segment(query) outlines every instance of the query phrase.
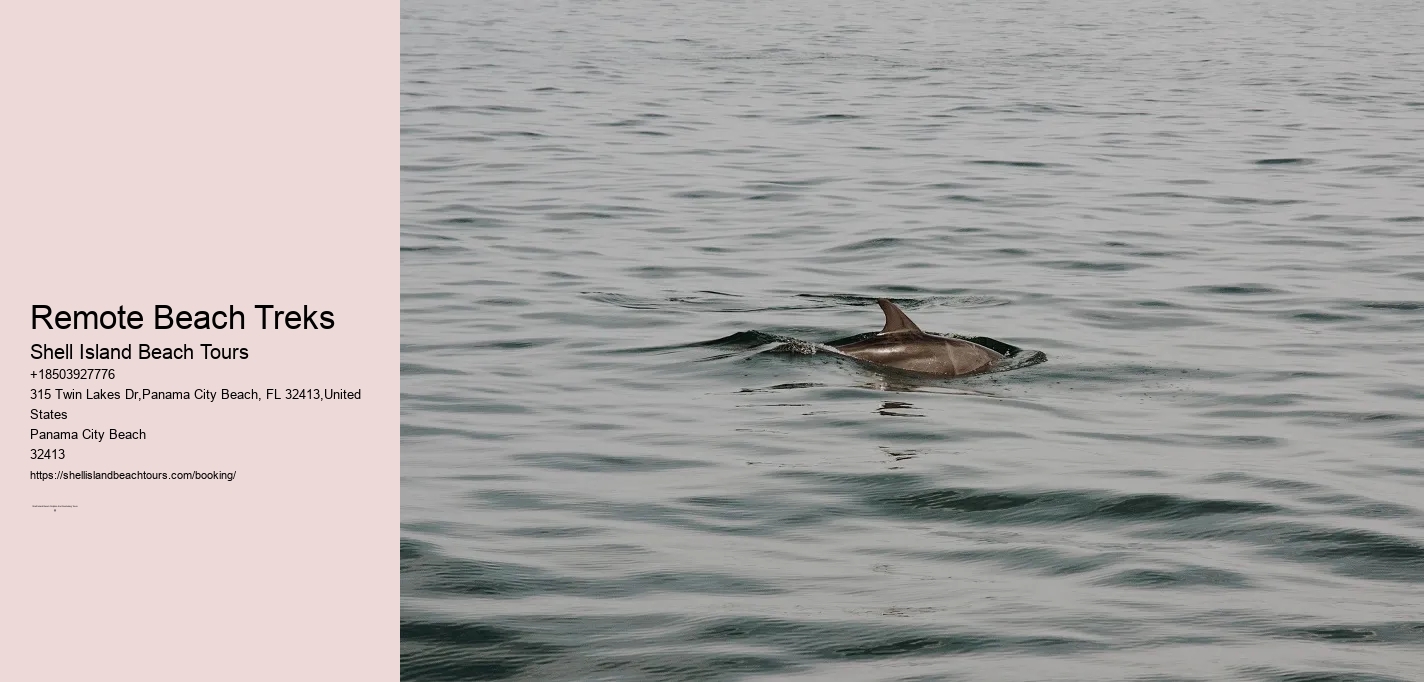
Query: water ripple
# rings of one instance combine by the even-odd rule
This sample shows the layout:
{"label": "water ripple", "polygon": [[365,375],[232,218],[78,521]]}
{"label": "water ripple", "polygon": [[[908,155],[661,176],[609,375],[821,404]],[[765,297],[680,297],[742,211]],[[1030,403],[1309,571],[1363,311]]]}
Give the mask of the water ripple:
{"label": "water ripple", "polygon": [[[959,679],[1376,681],[1418,679],[1424,564],[1424,373],[1424,253],[1419,134],[1422,14],[1401,3],[1026,3],[707,3],[412,0],[401,6],[402,387],[401,676],[410,680]],[[825,346],[880,329],[877,297],[890,297],[927,330],[1026,348],[1009,371],[951,380],[904,376],[849,361]]]}

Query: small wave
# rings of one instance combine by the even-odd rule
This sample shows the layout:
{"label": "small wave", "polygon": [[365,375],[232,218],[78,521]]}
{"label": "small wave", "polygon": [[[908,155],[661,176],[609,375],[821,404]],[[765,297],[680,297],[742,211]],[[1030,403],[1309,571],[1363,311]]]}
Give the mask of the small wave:
{"label": "small wave", "polygon": [[1043,168],[1064,167],[1064,165],[1055,163],[1032,161],[992,160],[975,160],[969,162],[978,165],[985,165],[1002,166],[1022,168]]}
{"label": "small wave", "polygon": [[868,627],[864,624],[852,622],[822,622],[762,617],[730,617],[718,619],[701,627],[691,639],[723,642],[744,640],[789,650],[818,659],[837,660],[870,660],[893,657],[963,654],[987,651],[1026,650],[1048,653],[1099,649],[1099,645],[1089,640],[1061,637],[1014,636],[985,633],[951,632],[888,626]]}
{"label": "small wave", "polygon": [[1241,296],[1284,293],[1283,291],[1269,285],[1253,283],[1245,283],[1232,285],[1205,285],[1186,287],[1185,291],[1204,294]]}
{"label": "small wave", "polygon": [[879,237],[854,242],[829,248],[828,251],[835,252],[858,252],[879,249],[916,249],[916,241],[893,237]]}
{"label": "small wave", "polygon": [[1147,264],[1122,262],[1111,262],[1076,260],[1067,260],[1065,261],[1042,261],[1037,264],[1047,267],[1060,270],[1106,272],[1124,272],[1149,266]]}

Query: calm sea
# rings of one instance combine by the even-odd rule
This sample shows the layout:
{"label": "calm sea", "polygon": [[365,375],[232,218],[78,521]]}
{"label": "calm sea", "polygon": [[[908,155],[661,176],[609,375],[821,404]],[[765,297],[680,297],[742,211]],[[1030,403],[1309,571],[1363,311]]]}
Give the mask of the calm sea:
{"label": "calm sea", "polygon": [[[1424,680],[1424,4],[1411,0],[680,1],[407,0],[402,9],[402,677],[411,680],[1239,680],[1344,682]],[[789,338],[797,348],[880,328],[879,296],[895,299],[927,331],[989,337],[1048,354],[1044,365],[942,382],[880,373],[824,353],[766,352]]]}

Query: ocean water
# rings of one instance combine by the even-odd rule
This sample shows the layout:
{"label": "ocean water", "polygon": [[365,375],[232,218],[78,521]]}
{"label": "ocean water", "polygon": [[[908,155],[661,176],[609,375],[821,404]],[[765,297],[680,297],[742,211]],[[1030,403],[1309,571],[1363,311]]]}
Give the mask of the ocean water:
{"label": "ocean water", "polygon": [[[810,1],[407,1],[402,8],[402,677],[411,680],[1240,680],[1348,682],[1424,679],[1424,4],[1415,2],[1108,0],[814,2]],[[875,371],[815,345],[880,328],[880,296],[896,300],[926,331],[988,337],[1046,354],[1047,363],[943,381]]]}

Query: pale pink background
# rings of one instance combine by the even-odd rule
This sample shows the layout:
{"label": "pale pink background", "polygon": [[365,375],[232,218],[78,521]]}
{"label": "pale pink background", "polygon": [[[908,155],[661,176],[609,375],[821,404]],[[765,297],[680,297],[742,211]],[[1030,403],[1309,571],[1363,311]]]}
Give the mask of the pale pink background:
{"label": "pale pink background", "polygon": [[[5,3],[0,12],[3,142],[0,155],[1,302],[0,387],[0,490],[5,552],[3,680],[392,680],[398,678],[399,357],[398,2],[82,2]],[[142,427],[150,438],[141,444],[72,443],[64,469],[237,470],[237,481],[30,481],[28,428],[30,370],[45,366],[116,366],[120,380],[86,383],[91,388],[341,387],[362,390],[362,401],[337,403],[175,404],[70,402],[45,406],[70,412],[66,427]],[[246,345],[253,359],[227,362],[36,362],[27,357],[33,342]],[[28,315],[32,302],[73,309],[139,308],[148,322],[141,332],[31,332]],[[238,306],[249,311],[247,331],[152,331],[152,305],[193,309]],[[260,303],[335,310],[338,325],[332,331],[261,331],[252,305]],[[33,509],[31,504],[76,504],[76,509]]]}

